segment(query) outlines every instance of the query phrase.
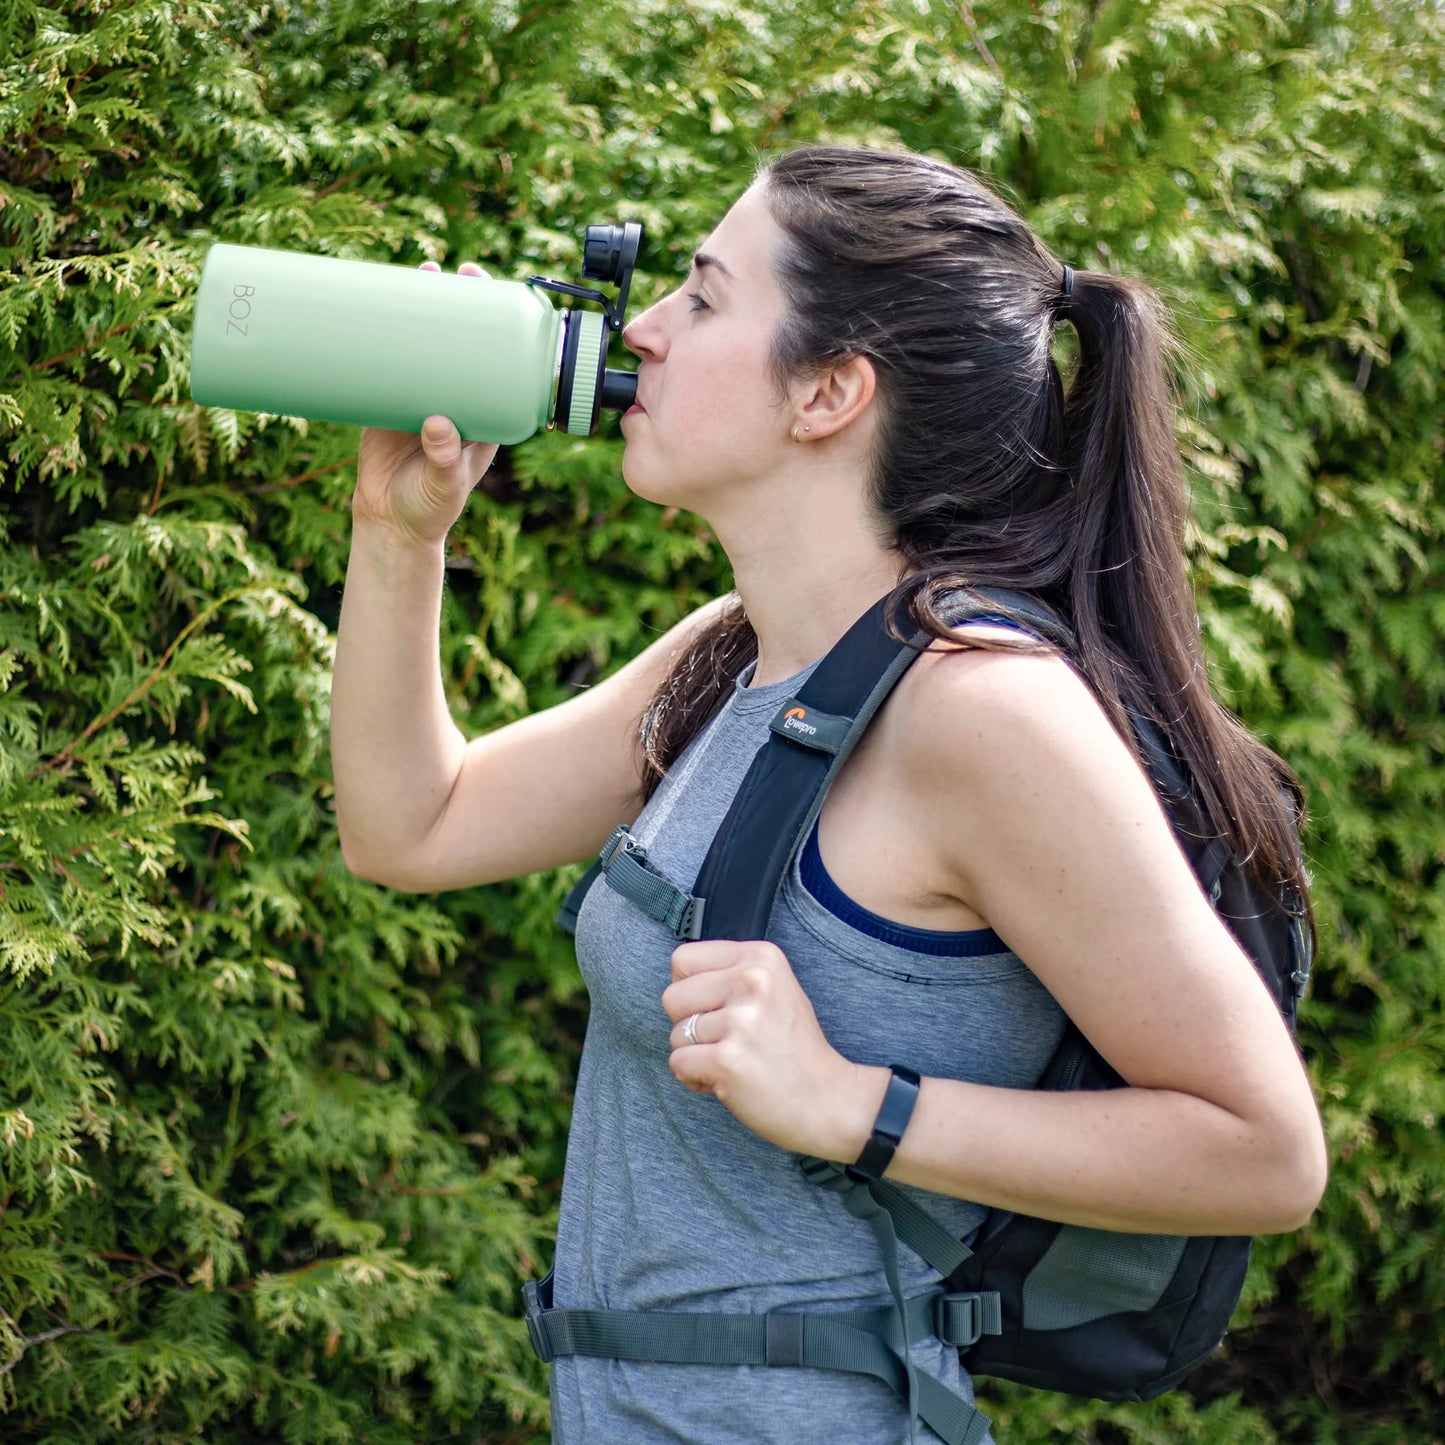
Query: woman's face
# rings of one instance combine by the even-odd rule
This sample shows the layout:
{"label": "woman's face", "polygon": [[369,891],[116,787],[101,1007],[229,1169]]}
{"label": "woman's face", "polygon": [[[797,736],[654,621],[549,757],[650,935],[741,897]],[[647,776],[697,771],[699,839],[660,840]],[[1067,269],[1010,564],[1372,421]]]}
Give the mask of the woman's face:
{"label": "woman's face", "polygon": [[627,445],[622,469],[630,488],[646,498],[706,512],[705,499],[733,483],[767,479],[790,443],[791,405],[778,397],[769,367],[769,343],[786,306],[773,272],[772,257],[783,236],[757,186],[742,195],[700,248],[685,283],[632,321],[623,332],[624,343],[639,356],[637,407],[624,414],[622,426]]}

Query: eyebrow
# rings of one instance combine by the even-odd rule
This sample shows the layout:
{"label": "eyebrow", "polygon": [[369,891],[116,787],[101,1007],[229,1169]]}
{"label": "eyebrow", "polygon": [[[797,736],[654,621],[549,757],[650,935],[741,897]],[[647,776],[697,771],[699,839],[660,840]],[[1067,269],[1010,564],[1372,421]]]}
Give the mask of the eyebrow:
{"label": "eyebrow", "polygon": [[731,281],[736,281],[734,274],[716,257],[708,253],[699,251],[692,258],[692,266],[700,271],[709,267],[715,268],[726,278]]}

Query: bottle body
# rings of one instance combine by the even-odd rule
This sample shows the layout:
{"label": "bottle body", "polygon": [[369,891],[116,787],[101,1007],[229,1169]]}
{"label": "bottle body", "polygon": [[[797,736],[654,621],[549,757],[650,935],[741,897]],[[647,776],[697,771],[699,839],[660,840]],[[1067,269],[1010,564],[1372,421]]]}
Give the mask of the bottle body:
{"label": "bottle body", "polygon": [[220,243],[207,253],[195,310],[191,364],[191,395],[201,404],[416,432],[429,414],[447,415],[465,440],[514,444],[532,435],[552,419],[566,323],[548,297],[522,283]]}

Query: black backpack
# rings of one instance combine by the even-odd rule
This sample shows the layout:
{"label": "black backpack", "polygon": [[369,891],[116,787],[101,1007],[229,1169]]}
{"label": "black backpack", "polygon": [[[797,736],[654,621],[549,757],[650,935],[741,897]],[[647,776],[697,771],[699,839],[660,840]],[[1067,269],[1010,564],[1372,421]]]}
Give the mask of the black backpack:
{"label": "black backpack", "polygon": [[[1145,1401],[1174,1387],[1220,1344],[1242,1290],[1250,1252],[1249,1238],[1168,1236],[1105,1232],[993,1209],[968,1250],[887,1181],[868,1181],[824,1160],[802,1160],[803,1173],[814,1183],[838,1190],[848,1208],[877,1232],[902,1321],[893,1250],[901,1239],[935,1267],[945,1284],[932,1303],[932,1332],[958,1345],[967,1371],[1088,1397]],[[896,682],[930,639],[921,629],[906,646],[890,638],[884,624],[891,593],[859,619],[778,713],[714,839],[690,894],[657,871],[624,826],[616,830],[594,866],[569,895],[557,920],[571,932],[581,899],[598,875],[670,927],[677,938],[763,938],[779,884],[813,826],[830,783]],[[779,1317],[756,1317],[756,1338],[727,1348],[690,1339],[691,1321],[708,1336],[707,1320],[736,1320],[740,1342],[746,1317],[550,1310],[549,1279],[526,1290],[529,1327],[542,1358],[568,1352],[707,1363],[805,1364],[864,1371],[886,1379],[941,1436],[960,1445],[982,1439],[988,1423],[962,1401],[956,1409],[907,1367],[908,1320],[887,1340],[893,1359],[858,1364],[856,1341],[823,1340],[814,1322],[831,1318],[842,1335],[851,1329],[842,1316],[808,1316],[813,1347],[784,1345]],[[1158,729],[1136,708],[1128,713],[1146,768],[1202,889],[1261,974],[1292,1032],[1311,963],[1304,899],[1274,895],[1256,882],[1213,831],[1178,761]],[[951,623],[988,618],[1010,621],[1073,654],[1074,638],[1055,616],[1034,599],[1001,589],[978,588],[952,602],[945,614]],[[1071,1023],[1037,1087],[1052,1089],[1108,1089],[1124,1083]]]}

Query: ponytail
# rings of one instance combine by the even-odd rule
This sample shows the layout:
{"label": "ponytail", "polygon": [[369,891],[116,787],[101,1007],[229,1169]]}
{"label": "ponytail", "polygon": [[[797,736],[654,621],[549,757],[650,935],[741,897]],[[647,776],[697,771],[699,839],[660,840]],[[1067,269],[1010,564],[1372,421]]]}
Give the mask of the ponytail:
{"label": "ponytail", "polygon": [[1097,659],[1123,685],[1105,688],[1104,702],[1119,723],[1118,693],[1126,689],[1173,738],[1202,672],[1197,620],[1184,564],[1185,498],[1182,469],[1171,425],[1173,405],[1166,362],[1168,335],[1154,294],[1139,284],[1106,273],[1077,272],[1067,318],[1079,335],[1079,360],[1063,406],[1064,465],[1071,482],[1067,524],[1069,556],[1065,583],[1069,616],[1087,660]]}
{"label": "ponytail", "polygon": [[1216,830],[1262,882],[1308,897],[1295,835],[1304,813],[1302,790],[1293,772],[1215,699],[1210,689],[1196,606],[1184,559],[1184,531],[1188,514],[1182,467],[1172,425],[1176,402],[1168,377],[1174,349],[1157,297],[1148,288],[1109,273],[1076,273],[1067,316],[1079,335],[1079,362],[1063,408],[1067,467],[1074,482],[1074,554],[1068,585],[1069,616],[1092,680],[1122,735],[1129,736],[1121,708],[1124,695],[1153,718],[1185,765]]}

